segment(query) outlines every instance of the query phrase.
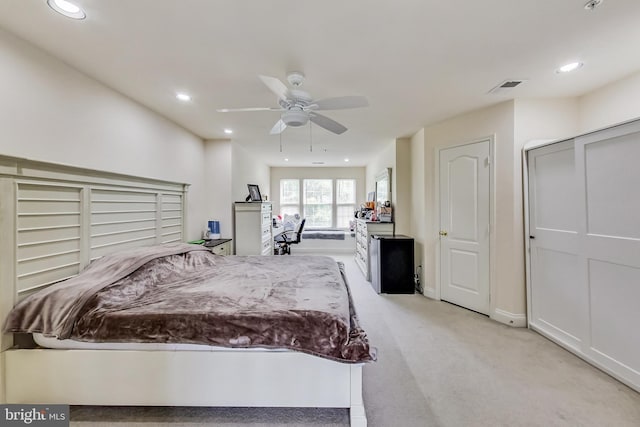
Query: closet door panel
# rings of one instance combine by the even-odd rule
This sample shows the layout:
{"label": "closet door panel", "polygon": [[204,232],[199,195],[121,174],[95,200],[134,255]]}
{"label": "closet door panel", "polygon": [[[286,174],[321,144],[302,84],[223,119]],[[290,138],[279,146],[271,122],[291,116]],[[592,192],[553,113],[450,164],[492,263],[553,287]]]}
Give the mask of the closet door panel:
{"label": "closet door panel", "polygon": [[587,213],[587,234],[635,239],[640,240],[640,198],[637,194],[640,183],[640,168],[637,163],[640,158],[640,136],[636,133],[584,145]]}
{"label": "closet door panel", "polygon": [[637,328],[640,323],[640,311],[637,306],[640,301],[640,268],[625,266],[613,263],[595,260],[589,260],[589,299],[591,310],[591,349],[602,356],[607,365],[616,371],[624,374],[626,366],[637,372],[640,372],[640,341]]}
{"label": "closet door panel", "polygon": [[587,302],[584,284],[579,279],[578,246],[577,199],[576,194],[573,140],[534,150],[529,157],[530,244],[531,256],[531,303],[530,324],[575,349],[580,348],[584,331],[584,308]]}
{"label": "closet door panel", "polygon": [[577,278],[578,260],[574,254],[538,247],[532,255],[535,260],[535,274],[534,278],[536,285],[531,291],[532,305],[532,322],[538,327],[575,348],[579,348],[583,326],[580,321],[582,312],[582,308],[586,301],[584,297],[583,287]]}
{"label": "closet door panel", "polygon": [[623,378],[630,379],[632,383],[640,384],[640,336],[635,325],[640,325],[640,219],[640,169],[637,164],[640,154],[640,132],[624,132],[626,125],[609,131],[613,133],[596,140],[593,136],[577,139],[577,144],[581,145],[577,152],[583,152],[584,169],[579,174],[582,181],[586,212],[586,228],[583,239],[582,252],[587,264],[586,276],[589,298],[590,329],[588,354],[608,369]]}
{"label": "closet door panel", "polygon": [[535,209],[532,217],[535,221],[535,227],[539,230],[550,230],[573,233],[577,232],[576,215],[577,198],[576,193],[573,141],[536,150],[536,154],[532,156],[532,167],[535,179],[531,182]]}

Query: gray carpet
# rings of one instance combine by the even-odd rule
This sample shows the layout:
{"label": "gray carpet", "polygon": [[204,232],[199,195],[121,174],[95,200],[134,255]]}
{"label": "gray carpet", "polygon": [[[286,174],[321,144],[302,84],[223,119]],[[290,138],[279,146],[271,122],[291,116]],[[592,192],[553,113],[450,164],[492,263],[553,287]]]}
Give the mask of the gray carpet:
{"label": "gray carpet", "polygon": [[[534,332],[502,325],[476,313],[445,303],[430,300],[418,295],[376,295],[364,279],[350,256],[336,257],[345,264],[360,319],[371,341],[378,349],[379,361],[364,367],[364,400],[370,426],[436,427],[481,426],[593,426],[640,427],[640,394],[634,391]],[[71,407],[71,426],[120,426],[349,426],[349,417],[346,409],[284,408],[191,408]]]}

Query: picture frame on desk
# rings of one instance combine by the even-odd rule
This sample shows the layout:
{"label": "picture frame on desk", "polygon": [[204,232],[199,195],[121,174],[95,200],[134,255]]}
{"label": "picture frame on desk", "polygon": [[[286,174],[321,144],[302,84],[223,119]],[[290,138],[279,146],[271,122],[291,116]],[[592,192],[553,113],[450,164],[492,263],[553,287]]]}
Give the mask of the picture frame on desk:
{"label": "picture frame on desk", "polygon": [[255,184],[247,184],[247,185],[249,192],[249,196],[247,201],[256,202],[260,202],[262,201],[262,197],[259,188],[259,186]]}

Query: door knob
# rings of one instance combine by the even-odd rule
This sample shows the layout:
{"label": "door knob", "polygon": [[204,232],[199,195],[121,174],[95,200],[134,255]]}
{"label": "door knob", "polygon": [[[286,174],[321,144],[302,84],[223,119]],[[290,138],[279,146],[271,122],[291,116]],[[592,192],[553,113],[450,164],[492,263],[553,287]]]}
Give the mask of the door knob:
{"label": "door knob", "polygon": [[447,231],[443,230],[442,229],[439,233],[440,236],[446,236],[448,235]]}

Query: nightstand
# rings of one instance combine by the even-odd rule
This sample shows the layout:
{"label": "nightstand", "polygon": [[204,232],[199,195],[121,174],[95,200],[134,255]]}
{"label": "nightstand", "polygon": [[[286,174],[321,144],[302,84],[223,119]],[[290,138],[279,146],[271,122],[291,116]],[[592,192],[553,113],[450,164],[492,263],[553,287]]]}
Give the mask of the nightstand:
{"label": "nightstand", "polygon": [[231,255],[231,239],[214,239],[210,240],[206,240],[204,246],[206,247],[213,253],[219,255]]}

